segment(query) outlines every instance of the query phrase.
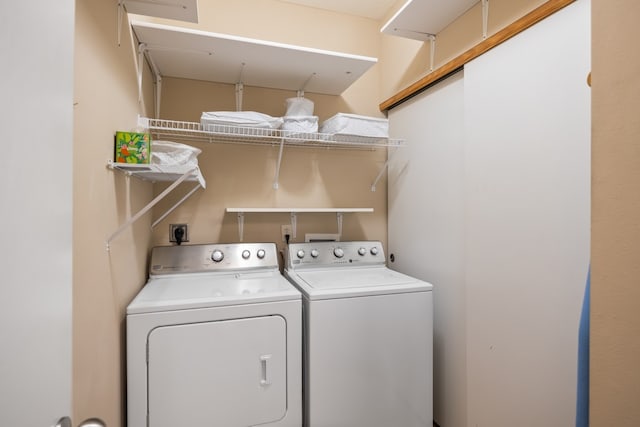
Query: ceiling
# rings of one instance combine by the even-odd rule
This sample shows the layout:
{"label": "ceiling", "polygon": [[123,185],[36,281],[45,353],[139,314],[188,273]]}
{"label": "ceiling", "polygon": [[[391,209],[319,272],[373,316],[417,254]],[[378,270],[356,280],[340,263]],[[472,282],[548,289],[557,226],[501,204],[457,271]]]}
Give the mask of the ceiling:
{"label": "ceiling", "polygon": [[383,19],[387,13],[398,0],[280,0],[285,2],[298,4],[300,5],[322,9],[364,17],[377,20]]}

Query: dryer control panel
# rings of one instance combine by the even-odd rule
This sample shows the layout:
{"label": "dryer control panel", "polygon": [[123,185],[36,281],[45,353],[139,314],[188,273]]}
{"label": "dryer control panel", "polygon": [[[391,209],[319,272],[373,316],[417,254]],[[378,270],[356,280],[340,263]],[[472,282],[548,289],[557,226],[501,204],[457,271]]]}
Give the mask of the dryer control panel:
{"label": "dryer control panel", "polygon": [[278,267],[277,249],[275,243],[232,243],[228,244],[214,244],[192,245],[166,246],[156,247],[152,249],[150,268],[150,276],[161,275],[221,271],[247,270],[266,269],[270,270]]}
{"label": "dryer control panel", "polygon": [[287,266],[294,269],[306,266],[312,267],[333,266],[344,266],[385,265],[385,257],[381,242],[377,241],[363,241],[333,242],[290,243],[287,251]]}

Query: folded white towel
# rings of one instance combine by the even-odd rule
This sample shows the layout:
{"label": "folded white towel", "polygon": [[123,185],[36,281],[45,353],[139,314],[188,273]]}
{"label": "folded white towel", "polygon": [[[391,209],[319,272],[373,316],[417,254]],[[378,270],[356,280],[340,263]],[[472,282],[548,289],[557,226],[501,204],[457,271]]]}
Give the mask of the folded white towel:
{"label": "folded white towel", "polygon": [[281,117],[273,117],[262,113],[250,111],[219,111],[215,112],[203,112],[201,118],[201,124],[206,131],[207,129],[207,125],[225,125],[243,127],[265,128],[270,129],[277,129],[282,125],[283,121]]}

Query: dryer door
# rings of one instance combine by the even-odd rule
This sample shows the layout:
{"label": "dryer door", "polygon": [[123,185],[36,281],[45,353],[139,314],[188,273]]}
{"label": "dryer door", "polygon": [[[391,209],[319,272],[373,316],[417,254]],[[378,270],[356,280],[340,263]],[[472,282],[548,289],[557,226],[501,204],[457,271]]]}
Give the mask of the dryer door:
{"label": "dryer door", "polygon": [[280,316],[261,317],[159,327],[151,332],[148,339],[148,406],[150,427],[207,426],[243,427],[277,421],[286,414],[286,321]]}

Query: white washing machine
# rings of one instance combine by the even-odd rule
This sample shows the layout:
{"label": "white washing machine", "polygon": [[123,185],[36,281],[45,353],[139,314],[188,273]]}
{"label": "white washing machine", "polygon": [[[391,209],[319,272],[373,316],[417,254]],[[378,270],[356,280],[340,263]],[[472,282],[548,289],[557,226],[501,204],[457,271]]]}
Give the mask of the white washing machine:
{"label": "white washing machine", "polygon": [[432,285],[387,268],[381,242],[362,241],[358,242],[323,242],[290,244],[287,251],[286,275],[303,294],[304,352],[303,404],[305,425],[309,427],[431,427],[433,423],[432,386],[433,382],[432,353],[433,322]]}
{"label": "white washing machine", "polygon": [[127,379],[128,427],[220,426],[225,427],[267,426],[274,427],[298,427],[302,424],[301,295],[279,272],[276,245],[271,244],[231,244],[158,247],[153,249],[150,266],[150,279],[127,308]]}

